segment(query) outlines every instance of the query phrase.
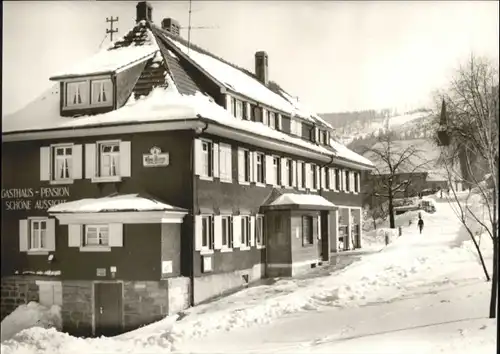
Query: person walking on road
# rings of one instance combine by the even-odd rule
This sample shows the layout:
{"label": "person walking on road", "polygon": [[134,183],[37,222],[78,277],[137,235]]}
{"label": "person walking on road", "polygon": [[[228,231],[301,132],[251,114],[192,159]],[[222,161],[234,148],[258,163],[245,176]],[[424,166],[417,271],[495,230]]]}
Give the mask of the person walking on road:
{"label": "person walking on road", "polygon": [[418,226],[420,233],[421,235],[422,233],[422,229],[423,231],[424,224],[423,220],[419,214]]}

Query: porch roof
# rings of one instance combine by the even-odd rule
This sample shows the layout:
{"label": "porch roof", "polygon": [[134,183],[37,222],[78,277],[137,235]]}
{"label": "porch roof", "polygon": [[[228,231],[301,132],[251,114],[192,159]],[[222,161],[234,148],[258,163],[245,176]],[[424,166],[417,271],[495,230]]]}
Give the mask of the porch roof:
{"label": "porch roof", "polygon": [[56,214],[63,213],[102,213],[125,212],[135,212],[168,211],[180,213],[187,213],[187,210],[167,204],[154,197],[144,194],[137,193],[135,194],[113,194],[109,196],[100,198],[89,198],[72,201],[55,205],[48,209],[48,212]]}
{"label": "porch roof", "polygon": [[300,209],[303,210],[334,210],[338,208],[337,206],[329,201],[323,197],[319,195],[313,194],[304,194],[286,193],[279,196],[271,202],[267,204],[262,206],[262,208],[272,210]]}

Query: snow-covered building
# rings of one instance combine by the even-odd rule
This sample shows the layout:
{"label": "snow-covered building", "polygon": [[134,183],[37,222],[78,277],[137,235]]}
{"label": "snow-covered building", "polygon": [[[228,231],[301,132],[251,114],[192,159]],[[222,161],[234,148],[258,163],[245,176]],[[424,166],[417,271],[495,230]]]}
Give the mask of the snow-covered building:
{"label": "snow-covered building", "polygon": [[268,55],[264,52],[255,53],[255,73],[242,69],[179,37],[179,24],[173,19],[164,19],[159,27],[152,22],[153,9],[146,1],[137,4],[137,23],[125,36],[79,65],[50,77],[57,84],[18,112],[2,118],[2,318],[17,305],[34,299],[48,305],[61,305],[64,330],[77,335],[107,335],[138,327],[266,276],[291,275],[329,261],[330,251],[337,251],[341,240],[343,249],[361,246],[361,174],[374,166],[370,162],[332,139],[332,127],[301,104],[268,78]]}

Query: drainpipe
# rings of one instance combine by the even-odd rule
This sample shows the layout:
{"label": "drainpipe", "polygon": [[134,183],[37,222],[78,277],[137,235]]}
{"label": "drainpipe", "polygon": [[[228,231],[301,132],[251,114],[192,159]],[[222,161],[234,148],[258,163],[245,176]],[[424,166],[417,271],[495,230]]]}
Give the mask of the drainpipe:
{"label": "drainpipe", "polygon": [[[196,180],[195,169],[195,163],[196,165],[195,156],[195,139],[199,136],[203,134],[208,128],[208,124],[206,121],[204,128],[196,128],[194,132],[194,138],[192,142],[190,155],[191,161],[192,183],[191,187],[192,187],[193,198],[192,203],[193,226],[194,226],[195,211],[194,209],[195,203],[197,206],[197,191],[195,191]],[[195,237],[192,238],[191,246],[191,250],[190,282],[190,306],[194,306],[194,264],[195,242]],[[195,232],[195,229],[193,228],[193,237]],[[197,115],[198,118],[203,118],[199,115]]]}

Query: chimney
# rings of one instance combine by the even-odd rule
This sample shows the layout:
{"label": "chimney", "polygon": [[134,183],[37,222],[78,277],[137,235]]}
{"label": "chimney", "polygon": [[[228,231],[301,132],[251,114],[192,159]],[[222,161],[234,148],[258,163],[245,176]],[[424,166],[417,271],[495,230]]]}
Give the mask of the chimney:
{"label": "chimney", "polygon": [[262,83],[267,86],[269,81],[268,70],[268,56],[266,52],[264,51],[260,51],[255,53],[255,74],[258,80]]}
{"label": "chimney", "polygon": [[161,28],[175,35],[180,36],[180,27],[179,23],[175,20],[171,18],[164,18],[161,23]]}
{"label": "chimney", "polygon": [[152,22],[152,6],[146,1],[140,1],[136,6],[136,23],[141,22],[139,21],[145,20],[151,22]]}

